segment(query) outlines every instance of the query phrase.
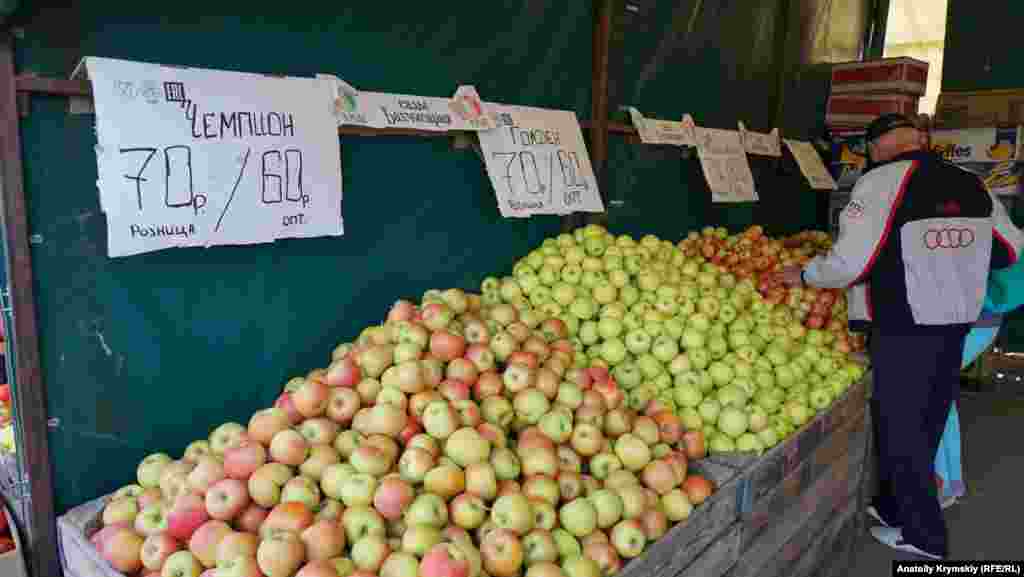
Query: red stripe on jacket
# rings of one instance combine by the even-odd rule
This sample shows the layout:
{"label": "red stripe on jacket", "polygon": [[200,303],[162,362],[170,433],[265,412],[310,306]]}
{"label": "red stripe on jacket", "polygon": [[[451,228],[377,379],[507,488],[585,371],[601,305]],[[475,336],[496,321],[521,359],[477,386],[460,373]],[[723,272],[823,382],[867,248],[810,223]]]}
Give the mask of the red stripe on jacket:
{"label": "red stripe on jacket", "polygon": [[1012,244],[997,230],[993,228],[993,234],[996,240],[1002,244],[1007,251],[1010,256],[1010,263],[1012,264],[1016,263],[1018,259],[1017,256],[1016,251]]}
{"label": "red stripe on jacket", "polygon": [[915,159],[903,177],[887,218],[884,230],[874,249],[872,254],[862,271],[849,286],[858,284],[864,281],[880,254],[880,252],[886,243],[891,232],[896,212],[901,204],[911,177],[920,165]]}

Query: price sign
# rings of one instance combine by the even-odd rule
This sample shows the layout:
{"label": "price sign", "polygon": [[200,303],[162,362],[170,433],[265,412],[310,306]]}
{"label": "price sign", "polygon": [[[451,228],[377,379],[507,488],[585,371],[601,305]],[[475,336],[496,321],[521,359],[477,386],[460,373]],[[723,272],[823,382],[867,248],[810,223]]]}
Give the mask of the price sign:
{"label": "price sign", "polygon": [[263,75],[177,67],[93,57],[85,59],[85,68],[92,85],[95,105],[100,202],[108,222],[108,255],[118,257],[177,247],[264,243],[279,239],[343,234],[340,147],[330,105],[330,88],[324,81],[311,78],[274,78]]}
{"label": "price sign", "polygon": [[494,187],[501,214],[506,217],[526,217],[536,214],[567,214],[575,212],[604,212],[603,205],[578,120],[573,112],[496,104],[491,104],[498,127],[478,134],[488,174]]}
{"label": "price sign", "polygon": [[822,190],[837,190],[837,184],[823,163],[818,153],[811,144],[807,142],[785,139],[785,143],[791,152],[799,167],[813,189]]}
{"label": "price sign", "polygon": [[712,195],[713,202],[752,202],[758,199],[751,171],[739,132],[725,130],[697,127],[696,133],[698,156]]}

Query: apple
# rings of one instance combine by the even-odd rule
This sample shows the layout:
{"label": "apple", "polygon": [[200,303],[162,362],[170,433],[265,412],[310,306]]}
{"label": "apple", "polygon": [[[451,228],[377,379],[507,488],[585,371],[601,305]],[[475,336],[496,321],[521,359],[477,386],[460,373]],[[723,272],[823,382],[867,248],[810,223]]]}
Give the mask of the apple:
{"label": "apple", "polygon": [[139,554],[141,562],[144,568],[150,571],[158,571],[162,568],[168,557],[181,548],[180,543],[170,536],[165,534],[157,534],[146,537],[143,543]]}
{"label": "apple", "polygon": [[615,549],[609,542],[597,542],[584,545],[583,555],[587,558],[594,560],[600,568],[602,577],[609,577],[617,573],[622,568],[622,561]]}
{"label": "apple", "polygon": [[329,466],[340,462],[340,455],[330,444],[317,444],[311,446],[307,458],[299,467],[300,474],[317,481],[321,480],[324,472]]}
{"label": "apple", "polygon": [[649,508],[640,519],[648,542],[654,542],[661,538],[668,530],[668,520],[666,514],[657,508]]}
{"label": "apple", "polygon": [[184,550],[173,552],[164,562],[160,574],[161,577],[199,577],[203,571],[203,567],[197,558],[190,551]]}
{"label": "apple", "polygon": [[424,428],[428,434],[436,439],[446,439],[455,432],[459,424],[459,416],[446,400],[439,400],[431,403],[425,408],[422,419]]}
{"label": "apple", "polygon": [[225,521],[233,519],[239,515],[250,503],[250,498],[245,482],[237,479],[226,478],[214,483],[205,493],[205,506],[207,511],[212,519]]}
{"label": "apple", "polygon": [[477,401],[481,401],[485,398],[502,394],[504,388],[504,384],[501,376],[493,370],[486,370],[480,374],[479,378],[473,386],[473,396]]}
{"label": "apple", "polygon": [[564,381],[559,385],[556,397],[556,403],[574,410],[583,405],[583,393],[584,389],[578,384],[574,382]]}
{"label": "apple", "polygon": [[171,536],[182,541],[187,541],[202,524],[206,523],[209,518],[205,508],[205,504],[202,497],[193,493],[186,493],[177,497],[167,514],[167,533]]}
{"label": "apple", "polygon": [[357,472],[345,475],[339,480],[339,485],[335,487],[331,486],[332,491],[336,489],[337,498],[341,500],[347,507],[367,507],[371,505],[378,485],[377,479],[371,474]]}
{"label": "apple", "polygon": [[586,557],[581,554],[575,556],[563,558],[562,569],[565,577],[601,577],[601,568],[596,560]]}
{"label": "apple", "polygon": [[[134,517],[133,524],[135,531],[141,535],[146,536],[158,535],[167,531],[168,527],[167,515],[168,507],[163,501],[158,501],[150,503]],[[104,525],[119,525],[128,526],[128,522],[124,521],[111,523],[104,521]]]}
{"label": "apple", "polygon": [[386,478],[381,481],[374,494],[373,499],[374,508],[387,520],[396,520],[401,518],[405,509],[412,501],[415,495],[412,485],[400,478]]}
{"label": "apple", "polygon": [[442,463],[428,472],[424,479],[423,483],[424,489],[445,499],[450,499],[465,490],[465,476],[463,471],[453,463],[449,464]]}
{"label": "apple", "polygon": [[596,511],[597,519],[597,526],[603,529],[609,528],[615,525],[622,517],[624,508],[622,499],[615,491],[608,489],[602,489],[597,491],[588,498]]}
{"label": "apple", "polygon": [[429,471],[433,468],[436,463],[435,457],[431,453],[424,449],[416,447],[412,447],[405,450],[399,460],[398,467],[401,477],[405,480],[412,483],[418,483],[423,481]]}
{"label": "apple", "polygon": [[519,460],[515,453],[510,449],[506,448],[497,448],[492,451],[490,461],[496,476],[499,481],[513,480],[519,477],[521,472],[521,465]]}
{"label": "apple", "polygon": [[402,536],[401,551],[420,557],[424,556],[432,547],[442,541],[442,535],[440,530],[436,526],[421,524],[413,524],[408,526],[405,532]]}
{"label": "apple", "polygon": [[281,531],[269,535],[263,539],[258,548],[256,557],[259,568],[267,577],[281,575],[294,575],[305,560],[305,547],[297,534],[286,531]]}
{"label": "apple", "polygon": [[138,466],[136,476],[139,485],[144,488],[150,488],[159,486],[162,473],[165,467],[172,462],[171,457],[164,453],[156,453],[148,456],[143,459]]}
{"label": "apple", "polygon": [[582,548],[578,540],[571,534],[563,528],[557,528],[552,531],[552,535],[555,540],[559,552],[559,556],[562,560],[581,555]]}
{"label": "apple", "polygon": [[[199,577],[205,577],[207,573],[211,573],[213,577],[258,577],[264,574],[260,571],[255,550],[252,554],[240,555],[220,561],[218,561],[216,569],[209,569],[203,574]],[[296,575],[303,575],[302,570]],[[303,577],[309,577],[307,572]]]}
{"label": "apple", "polygon": [[691,514],[693,507],[686,494],[680,489],[674,489],[661,497],[661,504],[667,518],[672,522],[678,522],[687,519]]}
{"label": "apple", "polygon": [[340,521],[344,510],[343,504],[339,501],[328,498],[323,499],[315,513],[315,520],[327,520]]}
{"label": "apple", "polygon": [[307,560],[327,560],[341,555],[344,551],[346,540],[345,531],[338,522],[326,520],[321,520],[315,522],[300,533],[300,538],[305,546]]}
{"label": "apple", "polygon": [[309,446],[307,440],[297,431],[293,429],[285,429],[275,434],[271,441],[269,448],[269,453],[272,459],[277,462],[285,465],[296,466],[300,465],[306,460],[309,450]]}
{"label": "apple", "polygon": [[714,491],[714,486],[709,480],[699,475],[690,475],[682,482],[682,488],[689,500],[694,505],[698,505],[705,501]]}
{"label": "apple", "polygon": [[537,500],[549,503],[553,506],[557,505],[560,497],[560,488],[553,476],[539,475],[534,475],[525,479],[522,488],[523,493],[530,501]]}
{"label": "apple", "polygon": [[583,493],[583,487],[581,475],[579,473],[567,471],[559,472],[558,481],[561,499],[566,502],[573,500]]}
{"label": "apple", "polygon": [[241,557],[248,557],[255,558],[260,540],[257,534],[248,532],[233,532],[224,536],[219,542],[217,546],[215,558],[218,566],[228,561]]}
{"label": "apple", "polygon": [[264,539],[272,533],[284,531],[298,534],[306,528],[313,524],[314,518],[312,511],[302,503],[293,501],[279,504],[272,509],[259,529],[260,536]]}
{"label": "apple", "polygon": [[359,394],[355,389],[339,387],[330,389],[328,395],[326,413],[327,417],[336,423],[343,425],[350,424],[355,415],[361,407],[361,398]]}
{"label": "apple", "polygon": [[104,508],[102,514],[102,520],[105,525],[120,523],[124,523],[129,525],[133,524],[139,512],[137,499],[133,497],[121,497],[123,498],[112,499]]}
{"label": "apple", "polygon": [[474,464],[486,463],[489,458],[491,450],[490,443],[479,434],[474,428],[464,427],[455,431],[447,438],[444,449],[445,455],[452,459],[457,464],[464,467]]}
{"label": "apple", "polygon": [[556,542],[550,532],[542,529],[536,529],[523,536],[521,540],[524,556],[524,561],[527,566],[542,562],[554,562],[558,560],[558,550]]}
{"label": "apple", "polygon": [[384,537],[377,535],[369,535],[357,541],[352,545],[351,552],[351,558],[358,570],[376,573],[380,568],[385,560],[390,555],[391,550],[389,545]]}
{"label": "apple", "polygon": [[208,439],[194,441],[187,446],[183,455],[182,460],[193,463],[197,461],[201,456],[213,454],[211,446]]}
{"label": "apple", "polygon": [[603,434],[599,428],[593,424],[583,423],[575,425],[571,438],[571,444],[574,450],[582,456],[589,457],[597,454],[600,450],[604,440]]}
{"label": "apple", "polygon": [[391,469],[393,462],[385,451],[378,447],[365,443],[361,446],[356,448],[350,456],[349,461],[356,471],[378,477],[382,476]]}
{"label": "apple", "polygon": [[597,527],[597,513],[593,504],[585,498],[578,498],[560,507],[559,513],[559,519],[562,526],[573,535],[577,537],[582,537],[593,532]]}
{"label": "apple", "polygon": [[250,533],[258,533],[260,527],[270,512],[256,504],[251,504],[235,519],[236,528],[242,531]]}
{"label": "apple", "polygon": [[611,533],[611,541],[619,555],[625,558],[630,559],[637,557],[642,553],[647,541],[647,538],[641,522],[635,519],[626,519],[615,525]]}
{"label": "apple", "polygon": [[522,474],[526,476],[542,475],[550,477],[556,477],[559,469],[559,461],[556,453],[552,448],[546,447],[531,447],[521,450],[520,455]]}
{"label": "apple", "polygon": [[623,468],[622,462],[616,454],[608,453],[599,453],[590,458],[589,468],[592,475],[599,480],[607,479],[611,474]]}
{"label": "apple", "polygon": [[523,535],[532,529],[533,523],[532,510],[528,499],[521,494],[499,496],[492,506],[490,519],[501,529],[506,529],[518,535]]}
{"label": "apple", "polygon": [[189,489],[201,495],[204,494],[209,487],[226,476],[222,462],[219,458],[210,455],[202,457],[196,462],[195,466],[188,475],[187,480]]}
{"label": "apple", "polygon": [[340,455],[346,458],[350,457],[354,450],[364,443],[367,436],[357,431],[349,429],[340,432],[333,443],[334,448],[338,451]]}
{"label": "apple", "polygon": [[523,547],[517,535],[513,531],[499,528],[488,533],[481,543],[481,553],[484,567],[487,573],[493,577],[513,577],[517,576],[523,564],[524,558]]}
{"label": "apple", "polygon": [[647,443],[638,436],[632,433],[626,433],[616,439],[614,445],[615,454],[626,468],[632,471],[640,471],[650,462],[651,458],[650,450]]}
{"label": "apple", "polygon": [[431,548],[421,561],[419,565],[419,574],[423,577],[469,577],[470,565],[463,547],[450,543],[439,543]]}
{"label": "apple", "polygon": [[213,519],[198,527],[188,542],[188,548],[205,568],[215,567],[217,560],[217,552],[220,542],[234,531],[223,521]]}
{"label": "apple", "polygon": [[414,499],[412,503],[405,512],[404,518],[407,525],[426,525],[441,529],[447,524],[448,518],[448,511],[444,500],[436,494],[428,493],[422,493]]}
{"label": "apple", "polygon": [[637,484],[630,484],[619,487],[615,490],[622,500],[623,506],[622,519],[636,519],[640,518],[647,507],[647,498],[644,489]]}
{"label": "apple", "polygon": [[[352,429],[367,435],[382,435],[394,437],[404,429],[408,422],[408,416],[404,409],[390,404],[379,404],[361,409],[353,416]],[[379,390],[372,396],[375,400]]]}
{"label": "apple", "polygon": [[464,493],[459,495],[451,502],[450,507],[449,517],[456,525],[465,529],[475,529],[481,526],[487,518],[486,505],[482,499],[474,494]]}
{"label": "apple", "polygon": [[553,504],[547,501],[542,501],[538,499],[531,499],[530,503],[534,521],[533,526],[538,529],[543,529],[549,531],[554,529],[557,524],[558,518],[557,513]]}
{"label": "apple", "polygon": [[228,477],[241,480],[247,480],[255,471],[266,463],[268,453],[262,443],[254,440],[248,440],[235,447],[228,448],[224,453],[223,468],[224,474]]}
{"label": "apple", "polygon": [[329,418],[323,417],[305,419],[297,428],[300,433],[304,436],[310,445],[325,444],[329,444],[333,442],[339,431],[340,426]]}
{"label": "apple", "polygon": [[566,445],[562,445],[557,448],[557,454],[559,465],[559,470],[578,473],[582,471],[582,458],[573,450],[571,446]]}

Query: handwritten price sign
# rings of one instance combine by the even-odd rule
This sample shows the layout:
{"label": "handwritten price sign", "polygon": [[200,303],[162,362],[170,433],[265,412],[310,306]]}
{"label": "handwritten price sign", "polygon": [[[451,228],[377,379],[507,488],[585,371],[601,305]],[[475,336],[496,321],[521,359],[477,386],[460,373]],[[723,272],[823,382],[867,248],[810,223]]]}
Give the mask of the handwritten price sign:
{"label": "handwritten price sign", "polygon": [[298,78],[273,78],[262,75],[165,66],[104,58],[87,58],[84,63],[93,87],[96,116],[100,201],[108,221],[108,255],[118,257],[177,247],[265,243],[279,238],[342,235],[340,147],[330,106],[331,88],[325,80]]}
{"label": "handwritten price sign", "polygon": [[495,115],[497,128],[478,134],[488,173],[494,187],[502,217],[528,217],[535,214],[567,214],[575,212],[603,212],[604,208],[599,194],[596,180],[578,121],[573,112],[495,104],[490,104]]}

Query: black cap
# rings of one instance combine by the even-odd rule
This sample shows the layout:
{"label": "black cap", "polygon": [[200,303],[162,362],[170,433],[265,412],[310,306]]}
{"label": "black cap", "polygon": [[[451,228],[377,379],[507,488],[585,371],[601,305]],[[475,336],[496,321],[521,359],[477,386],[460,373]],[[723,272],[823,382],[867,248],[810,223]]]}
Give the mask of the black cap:
{"label": "black cap", "polygon": [[866,138],[867,142],[872,142],[887,133],[898,128],[917,128],[916,124],[911,119],[904,115],[895,113],[881,115],[869,124],[866,130]]}

